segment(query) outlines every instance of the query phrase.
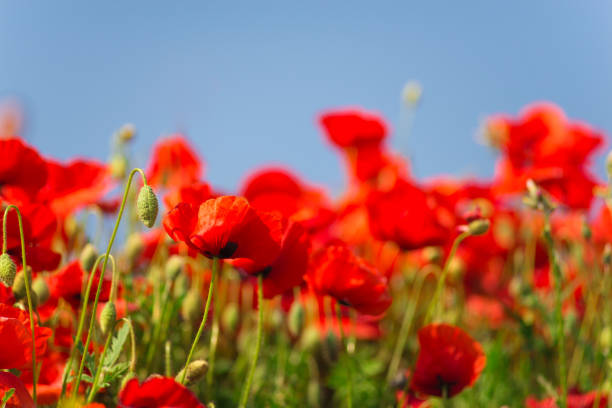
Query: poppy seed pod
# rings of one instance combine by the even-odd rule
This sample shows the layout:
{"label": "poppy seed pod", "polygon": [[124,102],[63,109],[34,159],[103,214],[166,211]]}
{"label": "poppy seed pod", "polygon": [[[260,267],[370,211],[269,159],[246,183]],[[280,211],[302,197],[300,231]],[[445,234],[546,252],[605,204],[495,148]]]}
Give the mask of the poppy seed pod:
{"label": "poppy seed pod", "polygon": [[35,279],[32,285],[33,292],[37,295],[39,304],[44,304],[48,299],[50,295],[49,288],[45,280],[41,277]]}
{"label": "poppy seed pod", "polygon": [[184,265],[184,261],[182,257],[177,255],[172,255],[166,263],[165,268],[166,280],[173,281],[181,272]]}
{"label": "poppy seed pod", "polygon": [[305,313],[304,308],[300,302],[294,302],[291,307],[289,311],[288,322],[288,327],[289,331],[292,336],[298,336],[301,332],[304,326],[305,318]]}
{"label": "poppy seed pod", "polygon": [[109,165],[112,177],[118,180],[122,179],[127,175],[128,162],[125,156],[118,154],[116,154],[111,157]]}
{"label": "poppy seed pod", "polygon": [[95,247],[91,243],[87,243],[82,250],[79,257],[79,261],[81,266],[84,271],[90,271],[93,267],[98,255]]}
{"label": "poppy seed pod", "polygon": [[[16,299],[19,300],[25,298],[27,294],[26,292],[26,288],[25,273],[23,269],[17,273],[12,286],[13,293]],[[30,283],[31,281],[32,271],[28,266],[28,276]]]}
{"label": "poppy seed pod", "polygon": [[489,229],[490,223],[491,222],[487,219],[478,219],[473,221],[468,224],[468,230],[472,236],[476,236],[485,234]]}
{"label": "poppy seed pod", "polygon": [[185,297],[181,306],[181,314],[184,319],[195,324],[197,323],[201,316],[202,312],[202,300],[200,295],[196,290],[191,290]]}
{"label": "poppy seed pod", "polygon": [[175,380],[180,381],[183,377],[183,373],[186,371],[185,379],[183,385],[190,386],[194,384],[203,377],[206,372],[208,368],[208,363],[204,360],[195,360],[190,363],[186,368],[184,368],[176,375]]}
{"label": "poppy seed pod", "polygon": [[158,201],[156,196],[152,188],[148,185],[144,185],[140,190],[137,200],[137,213],[139,218],[143,223],[146,227],[151,228],[154,224],[157,216],[158,210]]}
{"label": "poppy seed pod", "polygon": [[0,281],[8,287],[12,287],[15,280],[16,272],[16,266],[14,262],[7,253],[0,254]]}
{"label": "poppy seed pod", "polygon": [[105,305],[102,310],[100,316],[100,325],[103,336],[106,336],[113,328],[116,322],[117,314],[116,308],[113,302],[109,300]]}

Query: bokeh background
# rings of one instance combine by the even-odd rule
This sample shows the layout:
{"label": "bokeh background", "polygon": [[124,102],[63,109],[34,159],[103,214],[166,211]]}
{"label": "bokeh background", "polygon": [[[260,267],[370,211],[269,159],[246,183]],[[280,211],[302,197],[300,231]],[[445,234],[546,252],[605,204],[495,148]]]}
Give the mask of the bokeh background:
{"label": "bokeh background", "polygon": [[[206,160],[206,177],[215,187],[235,188],[248,170],[266,163],[285,163],[309,180],[328,186],[332,192],[340,190],[344,180],[338,156],[326,145],[316,125],[316,114],[329,107],[358,106],[383,113],[393,129],[392,145],[412,157],[413,172],[420,177],[446,174],[488,176],[493,172],[494,155],[475,138],[480,122],[488,115],[501,112],[514,114],[532,101],[549,100],[561,105],[570,117],[584,120],[611,134],[612,125],[612,2],[567,0],[494,2],[370,2],[285,1],[243,2],[180,1],[176,3],[145,1],[111,2],[48,1],[38,2],[0,0],[0,99],[13,98],[23,105],[27,120],[23,136],[46,154],[64,159],[77,155],[108,159],[110,134],[125,122],[135,123],[139,133],[133,149],[139,165],[143,165],[157,136],[184,131]],[[409,135],[400,96],[403,85],[410,80],[420,81],[425,92]]]}

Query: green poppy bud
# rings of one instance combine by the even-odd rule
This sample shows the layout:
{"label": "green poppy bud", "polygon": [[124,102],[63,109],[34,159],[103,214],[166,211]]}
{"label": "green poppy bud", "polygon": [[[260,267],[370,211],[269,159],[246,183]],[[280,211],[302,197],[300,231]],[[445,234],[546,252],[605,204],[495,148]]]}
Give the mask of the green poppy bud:
{"label": "green poppy bud", "polygon": [[42,277],[37,277],[34,281],[32,285],[33,292],[37,295],[39,304],[44,304],[48,299],[50,295],[49,288],[46,282]]}
{"label": "green poppy bud", "polygon": [[204,360],[195,360],[190,363],[186,368],[184,368],[176,375],[175,380],[179,381],[183,378],[183,373],[186,371],[185,379],[183,385],[190,386],[194,384],[202,378],[205,374],[208,368],[208,363]]}
{"label": "green poppy bud", "polygon": [[84,271],[89,272],[93,267],[98,256],[96,249],[90,242],[83,247],[81,251],[79,258],[80,265]]}
{"label": "green poppy bud", "polygon": [[[25,298],[27,294],[26,291],[26,286],[25,273],[23,269],[17,273],[12,288],[14,296],[18,300]],[[31,270],[28,266],[28,274],[29,282],[31,282],[31,278],[32,274]]]}
{"label": "green poppy bud", "polygon": [[128,259],[130,263],[134,263],[141,254],[144,248],[144,244],[141,236],[137,233],[132,233],[127,239],[125,247],[125,252]]}
{"label": "green poppy bud", "polygon": [[292,336],[298,336],[303,329],[305,321],[305,311],[303,305],[298,301],[294,301],[289,311],[288,322],[288,327],[289,331]]}
{"label": "green poppy bud", "polygon": [[231,334],[233,334],[238,326],[239,322],[239,311],[238,306],[234,303],[229,303],[223,311],[221,322],[223,330]]}
{"label": "green poppy bud", "polygon": [[154,225],[157,216],[158,210],[158,201],[156,196],[152,188],[148,185],[144,185],[140,190],[137,200],[137,213],[139,218],[143,223],[146,226],[150,228]]}
{"label": "green poppy bud", "polygon": [[8,287],[12,287],[15,280],[16,274],[16,266],[14,262],[11,258],[7,253],[2,253],[0,256],[0,281]]}
{"label": "green poppy bud", "polygon": [[117,132],[117,136],[121,142],[126,142],[131,140],[135,137],[136,130],[134,125],[130,123],[126,124],[124,124]]}
{"label": "green poppy bud", "polygon": [[490,225],[490,221],[487,219],[478,219],[473,221],[468,224],[468,230],[472,236],[477,236],[485,234],[489,229]]}
{"label": "green poppy bud", "polygon": [[202,314],[202,300],[200,295],[196,290],[191,290],[185,297],[181,306],[181,314],[184,319],[196,325]]}
{"label": "green poppy bud", "polygon": [[100,325],[103,336],[107,336],[114,327],[117,317],[117,313],[116,308],[113,302],[109,300],[105,305],[102,310],[100,316]]}

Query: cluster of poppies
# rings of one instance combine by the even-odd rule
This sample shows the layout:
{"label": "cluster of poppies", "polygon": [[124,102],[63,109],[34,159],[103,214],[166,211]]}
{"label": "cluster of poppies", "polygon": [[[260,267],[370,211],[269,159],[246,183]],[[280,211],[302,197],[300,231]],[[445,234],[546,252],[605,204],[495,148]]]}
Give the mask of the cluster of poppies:
{"label": "cluster of poppies", "polygon": [[[604,135],[586,124],[569,120],[558,107],[543,102],[526,108],[518,117],[499,115],[485,121],[482,137],[500,154],[492,180],[444,177],[417,181],[406,158],[390,148],[389,127],[380,115],[358,109],[325,111],[317,120],[322,133],[344,162],[347,176],[346,189],[336,197],[284,167],[264,167],[251,172],[233,195],[214,186],[204,176],[204,162],[183,135],[173,135],[157,141],[145,170],[131,169],[131,143],[136,131],[128,124],[113,134],[113,151],[107,164],[81,158],[63,163],[40,154],[13,130],[0,138],[0,191],[2,242],[0,261],[0,399],[5,407],[222,407],[229,406],[397,407],[607,407],[612,386],[612,190],[590,163],[605,141]],[[612,156],[607,169],[612,176]]]}

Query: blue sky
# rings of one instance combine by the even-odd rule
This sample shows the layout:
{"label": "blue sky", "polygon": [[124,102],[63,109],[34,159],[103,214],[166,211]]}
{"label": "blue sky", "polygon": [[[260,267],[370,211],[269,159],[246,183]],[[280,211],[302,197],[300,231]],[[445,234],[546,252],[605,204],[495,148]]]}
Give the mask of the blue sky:
{"label": "blue sky", "polygon": [[[345,180],[336,154],[326,145],[315,124],[316,113],[328,108],[356,105],[383,113],[395,131],[391,144],[407,147],[416,174],[421,177],[443,174],[490,176],[493,170],[494,154],[474,140],[480,121],[488,115],[501,112],[515,113],[532,101],[549,100],[561,105],[570,117],[582,119],[612,135],[612,3],[600,1],[424,2],[288,2],[181,2],[175,3],[148,1],[110,2],[47,1],[41,2],[0,0],[0,97],[15,97],[24,105],[28,119],[25,137],[46,154],[64,159],[77,155],[106,159],[109,154],[109,137],[122,123],[133,122],[139,131],[134,148],[139,165],[144,165],[152,144],[158,136],[184,130],[206,161],[206,176],[214,185],[228,189],[235,188],[248,170],[267,163],[286,163],[304,177],[338,192]],[[400,125],[400,92],[407,80],[418,80],[424,88],[424,97],[408,141]]]}

